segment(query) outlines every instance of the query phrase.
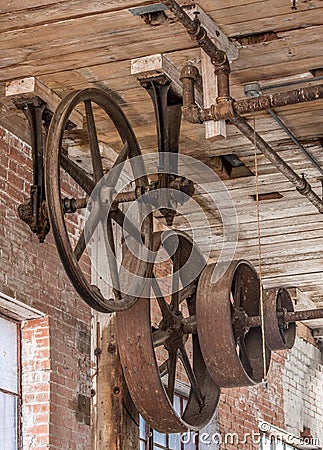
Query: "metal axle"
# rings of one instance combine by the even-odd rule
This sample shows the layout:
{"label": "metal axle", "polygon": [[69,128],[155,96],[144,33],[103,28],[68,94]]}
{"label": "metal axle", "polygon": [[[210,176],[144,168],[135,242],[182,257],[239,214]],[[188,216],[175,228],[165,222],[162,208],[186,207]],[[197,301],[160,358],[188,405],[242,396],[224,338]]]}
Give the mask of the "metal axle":
{"label": "metal axle", "polygon": [[[306,310],[290,312],[282,312],[277,314],[282,316],[281,317],[282,322],[287,324],[293,322],[310,320],[323,318],[323,308],[317,308],[319,309]],[[185,334],[191,334],[197,333],[197,327],[196,316],[191,317],[183,320],[182,329]],[[247,328],[251,328],[260,327],[262,321],[260,316],[254,316],[252,317],[245,317],[244,322],[244,326]]]}
{"label": "metal axle", "polygon": [[[299,321],[303,321],[323,318],[323,308],[317,308],[319,309],[306,310],[290,312],[283,312],[276,314],[281,315],[282,322],[287,324],[288,323]],[[247,328],[257,327],[261,326],[261,316],[255,316],[253,317],[247,317],[245,320],[245,324]]]}

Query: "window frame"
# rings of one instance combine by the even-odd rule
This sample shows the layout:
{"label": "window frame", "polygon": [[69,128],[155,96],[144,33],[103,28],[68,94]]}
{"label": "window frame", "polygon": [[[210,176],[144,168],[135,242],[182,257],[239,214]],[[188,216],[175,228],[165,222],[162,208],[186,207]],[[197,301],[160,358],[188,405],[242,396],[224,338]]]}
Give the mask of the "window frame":
{"label": "window frame", "polygon": [[21,383],[21,322],[14,319],[5,315],[0,312],[0,318],[7,321],[15,324],[16,328],[17,353],[16,355],[17,361],[17,370],[16,374],[17,380],[17,392],[8,391],[0,386],[0,392],[6,395],[10,395],[16,398],[16,402],[17,407],[16,412],[16,448],[17,450],[21,448],[21,431],[22,423],[21,418],[22,406]]}
{"label": "window frame", "polygon": [[[167,433],[160,433],[156,431],[152,428],[145,422],[143,418],[141,418],[145,426],[145,438],[140,437],[140,431],[139,434],[139,445],[144,442],[144,450],[154,450],[155,448],[159,450],[173,450],[169,448],[170,443],[170,439],[171,433],[165,434]],[[185,405],[186,400],[187,402],[187,397],[182,392],[176,391],[174,395],[180,399],[180,405],[181,413],[184,411]],[[160,444],[154,441],[154,437],[155,433],[166,437],[166,445]],[[193,437],[194,435],[195,450],[199,450],[199,445],[198,432],[192,432]],[[185,443],[181,441],[181,447],[175,450],[185,450]],[[173,433],[179,435],[181,433]]]}

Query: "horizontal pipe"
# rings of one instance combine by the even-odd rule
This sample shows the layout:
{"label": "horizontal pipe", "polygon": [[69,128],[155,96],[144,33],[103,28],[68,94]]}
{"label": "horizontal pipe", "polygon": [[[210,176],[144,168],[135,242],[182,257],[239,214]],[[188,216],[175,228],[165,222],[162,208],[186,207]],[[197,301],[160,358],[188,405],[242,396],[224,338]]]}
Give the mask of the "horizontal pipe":
{"label": "horizontal pipe", "polygon": [[237,116],[230,119],[233,124],[241,131],[243,135],[253,143],[256,138],[256,147],[263,153],[288,180],[291,181],[298,191],[303,195],[317,208],[320,213],[323,213],[323,201],[312,189],[309,183],[304,178],[299,176],[271,147],[268,143],[264,141],[258,133],[249,125],[245,119],[239,116]]}
{"label": "horizontal pipe", "polygon": [[320,85],[310,86],[298,89],[275,93],[267,95],[263,95],[256,97],[233,101],[233,109],[236,114],[242,115],[263,110],[267,110],[271,108],[281,107],[296,104],[317,100],[323,98],[323,86],[321,83]]}
{"label": "horizontal pipe", "polygon": [[[317,309],[288,312],[283,313],[282,322],[286,323],[290,323],[299,321],[303,321],[319,319],[323,319],[323,308],[317,308]],[[197,325],[196,316],[194,315],[184,320],[182,325],[182,329],[185,334],[192,334],[197,333]],[[261,327],[262,321],[260,316],[251,316],[245,318],[244,324],[246,328],[250,328]]]}

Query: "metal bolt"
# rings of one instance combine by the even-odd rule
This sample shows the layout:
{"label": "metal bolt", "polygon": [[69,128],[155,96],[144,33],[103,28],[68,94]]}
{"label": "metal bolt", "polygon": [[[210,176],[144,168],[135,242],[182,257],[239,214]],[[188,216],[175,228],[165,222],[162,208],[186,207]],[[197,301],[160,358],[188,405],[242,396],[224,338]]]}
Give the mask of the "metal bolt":
{"label": "metal bolt", "polygon": [[116,351],[116,348],[115,344],[110,343],[108,346],[108,352],[112,354]]}

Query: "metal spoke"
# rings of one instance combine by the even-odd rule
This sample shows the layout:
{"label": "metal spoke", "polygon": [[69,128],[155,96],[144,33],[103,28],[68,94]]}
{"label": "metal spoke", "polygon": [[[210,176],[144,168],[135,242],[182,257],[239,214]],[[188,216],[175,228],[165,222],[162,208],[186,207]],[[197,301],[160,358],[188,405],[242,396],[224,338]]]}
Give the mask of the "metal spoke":
{"label": "metal spoke", "polygon": [[85,100],[84,102],[85,106],[87,126],[88,133],[90,146],[91,155],[93,168],[93,176],[96,183],[104,176],[101,157],[99,147],[93,112],[92,105],[90,100]]}
{"label": "metal spoke", "polygon": [[175,385],[176,375],[176,369],[178,354],[178,350],[176,349],[177,350],[172,350],[169,352],[168,367],[168,380],[167,393],[171,404],[173,404],[174,398]]}
{"label": "metal spoke", "polygon": [[138,242],[140,243],[140,244],[144,242],[144,236],[136,227],[119,208],[118,208],[110,213],[112,217],[116,222],[121,227]]}
{"label": "metal spoke", "polygon": [[245,370],[248,374],[250,376],[254,375],[253,374],[253,370],[251,365],[249,359],[246,347],[245,342],[243,338],[239,338],[237,343],[238,343],[240,351],[240,352],[239,356],[242,364]]}
{"label": "metal spoke", "polygon": [[179,311],[179,284],[180,280],[179,276],[179,272],[181,265],[181,252],[180,247],[178,247],[174,255],[173,266],[172,288],[172,294],[171,303],[173,311],[175,312]]}
{"label": "metal spoke", "polygon": [[161,290],[157,280],[154,274],[153,273],[152,280],[152,286],[159,306],[163,317],[164,318],[171,316],[171,313],[169,309],[169,306],[164,297]]}
{"label": "metal spoke", "polygon": [[86,193],[90,196],[95,186],[94,182],[87,174],[83,169],[71,160],[65,155],[62,152],[60,155],[60,163],[62,167]]}
{"label": "metal spoke", "polygon": [[153,343],[154,348],[164,345],[169,337],[170,337],[171,331],[169,330],[163,330],[160,328],[158,329],[153,331],[152,335]]}
{"label": "metal spoke", "polygon": [[122,171],[124,167],[124,164],[123,164],[127,157],[129,152],[129,146],[127,142],[126,142],[123,147],[115,162],[114,163],[107,179],[109,186],[115,187]]}
{"label": "metal spoke", "polygon": [[120,287],[120,283],[117,263],[115,247],[113,233],[112,225],[110,216],[108,216],[107,220],[102,221],[104,239],[108,261],[113,289],[114,294],[116,299],[119,300],[121,299]]}
{"label": "metal spoke", "polygon": [[183,364],[185,370],[189,379],[191,386],[191,387],[201,409],[204,405],[204,398],[201,391],[199,386],[197,380],[190,363],[186,350],[184,346],[181,346],[179,350],[179,356]]}
{"label": "metal spoke", "polygon": [[98,202],[93,202],[93,204],[88,218],[85,224],[78,241],[74,249],[74,256],[78,262],[84,252],[86,245],[92,237],[95,230],[99,222],[100,212],[100,207]]}
{"label": "metal spoke", "polygon": [[158,369],[159,369],[159,374],[162,379],[168,372],[168,370],[169,360],[166,360],[165,362],[160,365]]}
{"label": "metal spoke", "polygon": [[241,277],[240,273],[242,272],[238,268],[237,272],[234,278],[235,282],[233,291],[232,296],[233,294],[233,302],[235,307],[240,307],[241,299]]}
{"label": "metal spoke", "polygon": [[74,249],[74,255],[77,261],[79,261],[85,250],[86,246],[84,234],[84,230],[82,230],[81,234]]}
{"label": "metal spoke", "polygon": [[179,293],[179,303],[181,303],[189,297],[193,295],[196,291],[197,287],[197,283],[195,280],[181,290]]}

